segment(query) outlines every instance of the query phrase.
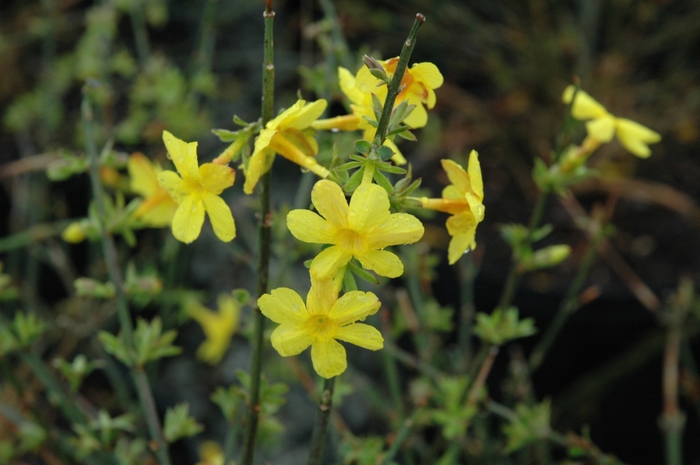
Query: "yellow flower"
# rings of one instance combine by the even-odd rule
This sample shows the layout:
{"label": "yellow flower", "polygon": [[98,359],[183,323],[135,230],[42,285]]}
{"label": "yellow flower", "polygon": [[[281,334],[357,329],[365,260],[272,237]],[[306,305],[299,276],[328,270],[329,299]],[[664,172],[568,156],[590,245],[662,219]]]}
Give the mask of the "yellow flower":
{"label": "yellow flower", "polygon": [[73,244],[77,244],[83,242],[87,238],[87,234],[83,222],[75,221],[77,222],[71,222],[63,231],[61,235],[62,239],[66,242]]}
{"label": "yellow flower", "polygon": [[186,309],[188,315],[200,324],[205,335],[206,339],[197,350],[197,357],[201,360],[214,365],[220,362],[229,346],[232,337],[239,325],[240,311],[240,306],[231,294],[220,294],[217,303],[218,311],[214,312],[196,302],[190,303]]}
{"label": "yellow flower", "polygon": [[217,442],[208,440],[202,443],[199,448],[200,461],[195,465],[224,465],[225,461],[225,456],[223,450]]}
{"label": "yellow flower", "polygon": [[638,157],[647,158],[652,154],[647,144],[658,143],[661,139],[660,134],[640,124],[628,119],[615,117],[611,114],[598,102],[585,92],[581,90],[575,91],[575,87],[571,85],[565,89],[562,98],[565,104],[571,103],[575,93],[576,97],[571,109],[571,114],[575,119],[586,121],[586,126],[589,136],[601,143],[610,142],[615,135],[627,150]]}
{"label": "yellow flower", "polygon": [[165,188],[179,205],[172,220],[172,232],[177,239],[185,243],[191,243],[199,236],[206,211],[211,221],[213,229],[218,238],[225,242],[231,241],[236,235],[235,225],[229,206],[219,196],[223,190],[233,185],[236,171],[227,166],[207,162],[199,166],[196,153],[197,142],[187,143],[175,137],[169,131],[163,131],[163,140],[179,174],[172,171],[164,171],[158,174],[158,180],[161,186]]}
{"label": "yellow flower", "polygon": [[351,291],[338,298],[333,280],[319,281],[312,278],[312,284],[305,305],[301,297],[293,289],[277,288],[259,298],[258,304],[263,314],[280,325],[271,334],[271,344],[283,357],[297,355],[311,345],[311,356],[314,369],[322,377],[331,378],[344,372],[347,367],[346,350],[337,340],[351,343],[370,350],[377,350],[383,348],[383,339],[379,331],[371,326],[358,322],[377,312],[381,304],[376,295],[370,292]]}
{"label": "yellow flower", "polygon": [[160,186],[158,182],[158,175],[162,170],[159,164],[150,162],[147,157],[141,153],[135,152],[128,158],[127,168],[130,179],[130,189],[145,198],[133,215],[148,225],[155,227],[164,227],[170,225],[178,205],[172,198],[166,189]]}
{"label": "yellow flower", "polygon": [[[436,100],[434,89],[441,87],[444,81],[442,75],[434,64],[429,62],[415,64],[406,69],[401,84],[403,88],[396,97],[395,106],[404,101],[417,106],[403,122],[414,129],[426,126],[428,116],[424,104],[430,109],[434,107]],[[380,101],[385,102],[387,91],[387,85],[377,86],[381,81],[370,73],[368,67],[364,66],[358,72],[356,79],[356,87],[363,93],[369,94],[374,93],[379,97]],[[400,58],[395,57],[385,61],[379,61],[389,76],[393,76]]]}
{"label": "yellow flower", "polygon": [[420,198],[423,207],[453,214],[446,222],[448,232],[452,237],[448,249],[448,262],[453,265],[467,250],[476,248],[475,236],[477,225],[483,220],[485,213],[482,175],[477,151],[471,150],[467,172],[460,165],[451,160],[441,160],[442,165],[452,183],[443,190],[441,199]]}
{"label": "yellow flower", "polygon": [[392,278],[400,276],[403,272],[403,265],[398,257],[394,253],[381,249],[393,245],[414,243],[422,237],[424,229],[420,221],[412,215],[404,213],[390,213],[390,203],[386,191],[376,184],[362,183],[353,194],[349,205],[340,187],[332,181],[322,180],[315,184],[311,195],[313,204],[320,215],[308,210],[292,210],[287,217],[287,225],[290,231],[297,239],[306,242],[332,245],[317,255],[311,263],[310,272],[315,279],[322,280],[330,279],[340,267],[345,266],[352,257],[357,258],[365,269],[374,270],[377,274]]}
{"label": "yellow flower", "polygon": [[266,128],[262,129],[255,143],[254,151],[247,165],[244,169],[246,177],[244,188],[246,194],[252,193],[260,177],[270,169],[276,153],[324,178],[328,176],[329,172],[326,168],[318,164],[314,157],[318,151],[318,146],[316,141],[310,133],[312,122],[319,118],[327,106],[326,100],[322,99],[307,104],[305,100],[299,100],[291,107],[266,124]]}

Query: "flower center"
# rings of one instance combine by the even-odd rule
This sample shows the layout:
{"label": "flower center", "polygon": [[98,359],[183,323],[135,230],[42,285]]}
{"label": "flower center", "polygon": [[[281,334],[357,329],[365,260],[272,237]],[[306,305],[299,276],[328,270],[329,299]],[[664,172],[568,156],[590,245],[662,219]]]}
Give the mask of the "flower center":
{"label": "flower center", "polygon": [[343,249],[354,254],[366,250],[366,245],[363,236],[357,232],[351,229],[342,229],[336,233],[336,244]]}
{"label": "flower center", "polygon": [[308,318],[305,323],[305,328],[308,334],[313,337],[322,340],[326,340],[333,339],[336,333],[338,326],[334,320],[326,315],[320,314],[313,315]]}

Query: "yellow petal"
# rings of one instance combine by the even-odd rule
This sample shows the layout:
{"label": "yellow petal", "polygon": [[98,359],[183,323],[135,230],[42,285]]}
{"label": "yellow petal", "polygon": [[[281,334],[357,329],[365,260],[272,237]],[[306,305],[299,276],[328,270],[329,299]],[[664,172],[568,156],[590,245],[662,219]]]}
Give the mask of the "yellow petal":
{"label": "yellow petal", "polygon": [[346,228],[348,225],[348,204],[340,187],[337,183],[327,180],[321,180],[314,185],[311,195],[312,202],[319,213],[327,220],[331,227],[336,228]]}
{"label": "yellow petal", "polygon": [[470,211],[466,211],[459,214],[449,217],[446,223],[448,233],[453,236],[459,234],[467,233],[475,230],[478,224],[473,213]]}
{"label": "yellow petal", "polygon": [[271,333],[271,343],[281,356],[292,356],[297,355],[310,346],[315,340],[299,327],[295,326],[280,325]]}
{"label": "yellow petal", "polygon": [[315,279],[322,280],[327,280],[332,279],[339,268],[347,264],[352,257],[352,255],[338,246],[331,246],[320,252],[313,260],[310,267],[310,273]]}
{"label": "yellow petal", "polygon": [[424,228],[421,222],[415,216],[405,213],[395,213],[390,215],[386,222],[380,225],[367,235],[368,247],[372,249],[382,249],[390,245],[410,244],[416,242],[421,239],[424,233]]}
{"label": "yellow petal", "polygon": [[415,107],[409,115],[409,116],[404,119],[405,124],[412,128],[420,128],[424,127],[427,123],[428,119],[428,115],[426,110],[421,102],[415,101],[411,101],[414,99],[409,99],[409,103],[416,105]]}
{"label": "yellow petal", "polygon": [[254,152],[249,161],[248,165],[244,170],[246,178],[243,191],[247,194],[251,195],[261,176],[267,172],[270,168],[274,159],[275,154],[274,150],[268,149],[264,149],[259,151]]}
{"label": "yellow petal", "polygon": [[199,167],[199,171],[201,178],[200,183],[205,190],[213,194],[218,195],[225,189],[232,186],[235,180],[235,171],[230,167],[218,164],[210,163],[204,163]]}
{"label": "yellow petal", "polygon": [[295,238],[303,242],[313,243],[328,244],[333,242],[333,236],[331,228],[327,221],[315,213],[308,210],[297,209],[289,212],[287,216],[287,226],[289,230]]}
{"label": "yellow petal", "polygon": [[336,338],[343,341],[354,344],[363,348],[376,351],[383,348],[384,342],[383,338],[380,332],[375,328],[365,324],[358,323],[339,328],[336,334]]}
{"label": "yellow petal", "polygon": [[148,197],[160,187],[158,183],[157,174],[149,159],[141,153],[135,152],[128,158],[127,167],[130,179],[130,189],[135,192],[144,197]]}
{"label": "yellow petal", "polygon": [[424,84],[429,88],[434,89],[441,87],[444,81],[444,79],[437,66],[430,62],[416,63],[408,70],[416,81],[422,82]]}
{"label": "yellow petal", "polygon": [[[608,114],[607,110],[603,106],[584,91],[579,89],[575,94],[577,96],[571,109],[571,114],[575,119],[582,120],[586,120],[595,118],[599,118]],[[570,85],[565,90],[563,96],[564,103],[570,103],[574,95],[575,87]]]}
{"label": "yellow petal", "polygon": [[320,341],[313,343],[311,351],[311,356],[314,369],[321,377],[328,379],[341,374],[347,369],[347,365],[346,352],[343,346],[335,340],[331,339],[327,341]]}
{"label": "yellow petal", "polygon": [[338,71],[339,83],[341,91],[345,94],[350,101],[355,104],[363,104],[367,95],[357,88],[355,78],[350,71],[342,67],[338,67]]}
{"label": "yellow petal", "polygon": [[311,125],[312,128],[319,130],[334,130],[353,131],[360,128],[359,123],[360,125],[359,117],[354,114],[348,114],[326,119],[314,121]]}
{"label": "yellow petal", "polygon": [[610,142],[614,136],[616,123],[615,118],[611,115],[607,114],[601,117],[591,120],[586,123],[587,132],[594,139],[602,143]]}
{"label": "yellow petal", "polygon": [[656,143],[661,140],[661,135],[654,131],[640,124],[628,119],[617,118],[617,137],[626,149],[638,157],[646,158],[650,156],[651,152],[646,144]]}
{"label": "yellow petal", "polygon": [[448,261],[450,265],[456,263],[471,247],[475,245],[473,238],[473,234],[471,237],[467,234],[460,234],[453,237],[450,241],[448,248]]}
{"label": "yellow petal", "polygon": [[158,174],[157,178],[160,185],[167,190],[174,201],[179,204],[183,202],[186,197],[189,196],[190,192],[187,185],[178,174],[172,171],[167,170]]}
{"label": "yellow petal", "polygon": [[199,177],[197,154],[197,142],[187,143],[179,139],[167,131],[163,131],[163,139],[169,155],[175,165],[177,170],[183,178],[198,179]]}
{"label": "yellow petal", "polygon": [[361,234],[366,234],[371,230],[389,220],[390,216],[389,208],[390,204],[387,192],[380,186],[376,184],[363,183],[356,189],[351,198],[347,215],[349,227]]}
{"label": "yellow petal", "polygon": [[199,196],[195,195],[188,195],[179,206],[173,218],[172,227],[172,231],[175,238],[185,243],[191,243],[199,236],[204,219],[204,215],[205,211],[204,204]]}
{"label": "yellow petal", "polygon": [[381,303],[373,292],[350,291],[338,299],[329,311],[329,316],[334,319],[339,326],[344,326],[362,320],[368,316],[376,313],[380,307]]}
{"label": "yellow petal", "polygon": [[[452,160],[444,159],[441,162],[443,168],[451,182],[461,194],[462,199],[465,194],[471,190],[471,184],[468,173],[457,163]],[[455,193],[455,197],[445,197],[448,198],[458,198]]]}
{"label": "yellow petal", "polygon": [[204,192],[202,198],[205,208],[211,221],[214,232],[218,238],[224,242],[228,242],[235,238],[236,234],[235,223],[230,208],[223,199],[216,195]]}
{"label": "yellow petal", "polygon": [[291,325],[302,324],[310,316],[301,297],[294,290],[287,288],[277,288],[272,290],[269,294],[265,294],[259,298],[257,303],[261,311],[266,317],[275,322],[285,325]]}
{"label": "yellow petal", "polygon": [[154,227],[164,227],[170,225],[175,212],[178,206],[167,191],[159,186],[157,191],[153,194],[145,199],[138,208],[134,212],[134,216],[144,223]]}
{"label": "yellow petal", "polygon": [[307,104],[295,112],[294,116],[287,119],[280,125],[280,129],[283,130],[289,128],[301,130],[310,127],[311,123],[320,117],[327,107],[327,102],[324,98]]}
{"label": "yellow petal", "polygon": [[335,303],[337,299],[338,290],[335,289],[334,280],[318,280],[311,276],[311,287],[307,296],[307,308],[310,314],[314,315],[321,314],[328,314]]}
{"label": "yellow petal", "polygon": [[402,262],[394,253],[384,250],[369,250],[365,254],[355,256],[361,263],[363,268],[374,271],[379,275],[391,278],[395,278],[402,275],[404,268]]}
{"label": "yellow petal", "polygon": [[484,196],[483,187],[483,183],[481,169],[480,164],[478,158],[478,152],[472,150],[470,154],[468,165],[468,173],[471,186],[471,191],[475,194],[478,199],[482,200]]}

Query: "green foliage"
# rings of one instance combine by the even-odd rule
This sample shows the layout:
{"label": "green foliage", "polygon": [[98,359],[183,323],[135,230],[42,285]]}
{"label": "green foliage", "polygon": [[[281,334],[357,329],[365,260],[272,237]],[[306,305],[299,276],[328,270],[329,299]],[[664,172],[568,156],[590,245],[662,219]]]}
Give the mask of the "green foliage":
{"label": "green foliage", "polygon": [[147,363],[179,354],[182,349],[172,344],[177,335],[175,330],[162,331],[162,323],[160,318],[156,317],[150,322],[139,319],[133,335],[133,349],[125,343],[123,335],[115,336],[104,331],[100,332],[98,336],[106,351],[122,361],[125,365],[139,369],[143,368]]}
{"label": "green foliage", "polygon": [[165,437],[168,442],[174,442],[179,439],[193,436],[201,432],[204,428],[193,418],[189,416],[189,404],[183,403],[170,408],[166,411],[163,428]]}
{"label": "green foliage", "polygon": [[53,366],[57,368],[68,381],[72,392],[77,392],[84,378],[97,368],[102,367],[104,362],[98,360],[90,362],[84,354],[78,354],[71,363],[68,362],[62,358],[58,358],[53,361]]}
{"label": "green foliage", "polygon": [[530,406],[523,404],[518,404],[515,409],[515,417],[507,424],[503,426],[503,431],[507,438],[507,443],[506,452],[510,453],[515,451],[534,441],[547,438],[551,430],[550,425],[550,418],[551,402],[547,400],[542,403]]}
{"label": "green foliage", "polygon": [[473,332],[485,342],[495,345],[502,345],[509,341],[520,338],[529,336],[536,333],[536,329],[532,318],[527,318],[523,320],[519,320],[519,313],[516,307],[510,307],[506,309],[496,309],[490,314],[478,313],[476,317],[476,326]]}
{"label": "green foliage", "polygon": [[469,383],[468,378],[463,376],[459,377],[445,377],[438,380],[438,388],[435,393],[435,401],[438,408],[431,410],[431,416],[434,422],[440,425],[443,435],[446,439],[453,440],[464,436],[471,419],[478,411],[477,406],[466,403],[466,394]]}

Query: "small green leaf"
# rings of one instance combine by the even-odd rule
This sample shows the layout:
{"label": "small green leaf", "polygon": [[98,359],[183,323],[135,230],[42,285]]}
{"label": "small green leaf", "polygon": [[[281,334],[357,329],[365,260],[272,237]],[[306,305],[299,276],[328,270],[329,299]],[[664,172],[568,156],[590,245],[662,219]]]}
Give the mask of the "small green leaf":
{"label": "small green leaf", "polygon": [[163,432],[167,441],[171,443],[181,438],[190,437],[196,435],[204,429],[195,419],[189,416],[189,403],[183,403],[167,409],[165,416]]}
{"label": "small green leaf", "polygon": [[367,154],[371,151],[371,143],[365,140],[361,139],[355,141],[355,147],[360,153]]}

